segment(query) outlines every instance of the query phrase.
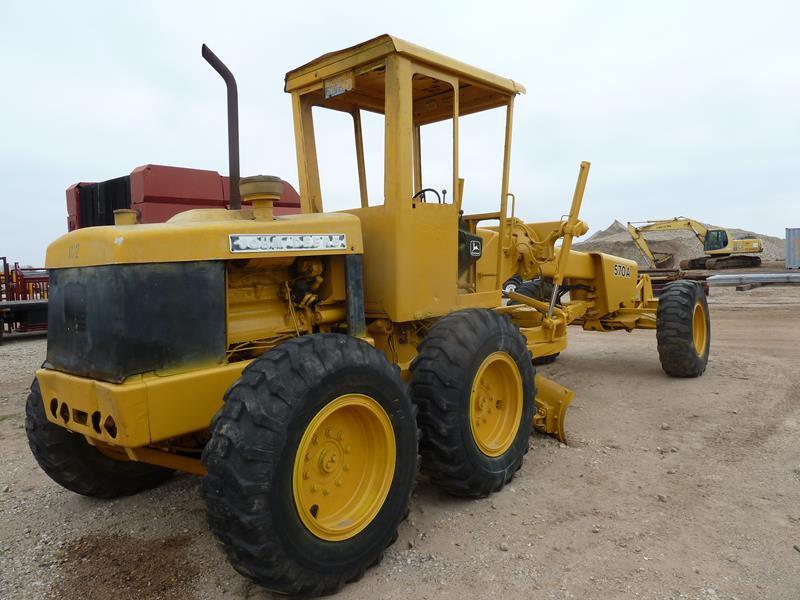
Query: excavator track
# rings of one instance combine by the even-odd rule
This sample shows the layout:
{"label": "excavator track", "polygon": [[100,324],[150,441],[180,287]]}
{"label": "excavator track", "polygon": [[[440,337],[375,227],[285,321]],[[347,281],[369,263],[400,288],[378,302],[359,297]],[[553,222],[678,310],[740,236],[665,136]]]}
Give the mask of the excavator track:
{"label": "excavator track", "polygon": [[680,261],[680,268],[683,270],[700,270],[708,268],[707,263],[710,259],[707,257],[700,257],[691,259]]}
{"label": "excavator track", "polygon": [[759,267],[761,264],[761,258],[757,256],[741,255],[737,256],[731,256],[716,258],[711,258],[707,259],[705,264],[707,269],[751,268]]}

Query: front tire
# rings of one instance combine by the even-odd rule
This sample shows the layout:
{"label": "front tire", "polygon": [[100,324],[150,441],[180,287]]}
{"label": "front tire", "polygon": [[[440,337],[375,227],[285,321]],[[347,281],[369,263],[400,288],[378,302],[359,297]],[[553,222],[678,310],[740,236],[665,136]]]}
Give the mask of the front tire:
{"label": "front tire", "polygon": [[485,309],[468,309],[452,313],[440,319],[431,329],[420,344],[418,355],[412,363],[409,387],[420,412],[422,468],[429,473],[432,481],[454,495],[472,497],[481,497],[500,490],[514,476],[527,452],[535,407],[534,366],[524,338],[508,318]]}
{"label": "front tire", "polygon": [[384,550],[397,538],[397,528],[406,514],[418,467],[418,435],[415,412],[397,368],[389,363],[382,353],[361,340],[341,334],[313,334],[286,341],[253,362],[226,394],[225,403],[212,422],[212,437],[202,456],[208,473],[203,482],[209,525],[236,570],[264,587],[280,593],[314,596],[333,593],[347,582],[360,578],[368,567],[380,561]]}
{"label": "front tire", "polygon": [[710,353],[711,328],[707,300],[701,286],[695,282],[687,280],[678,280],[667,284],[660,293],[657,314],[657,346],[662,369],[669,375],[677,377],[698,377],[705,371]]}
{"label": "front tire", "polygon": [[519,286],[523,285],[523,280],[519,275],[515,275],[505,281],[502,287],[502,293],[507,296],[511,292],[515,292]]}
{"label": "front tire", "polygon": [[171,478],[174,470],[143,463],[109,458],[87,443],[83,436],[72,432],[47,420],[38,380],[33,381],[27,400],[25,427],[30,448],[37,462],[49,477],[66,489],[86,496],[107,499],[130,495],[156,486]]}

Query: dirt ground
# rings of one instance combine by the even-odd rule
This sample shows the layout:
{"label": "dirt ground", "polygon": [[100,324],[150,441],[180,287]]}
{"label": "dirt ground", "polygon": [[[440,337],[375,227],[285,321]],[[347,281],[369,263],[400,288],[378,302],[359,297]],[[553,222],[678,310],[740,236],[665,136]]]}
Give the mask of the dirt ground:
{"label": "dirt ground", "polygon": [[[382,563],[339,594],[347,599],[456,598],[740,598],[797,599],[800,595],[800,319],[800,288],[762,288],[744,292],[712,290],[712,354],[706,374],[698,380],[669,379],[660,370],[653,332],[603,334],[572,331],[570,350],[541,371],[577,392],[567,420],[569,446],[537,434],[530,439],[531,451],[517,477],[500,493],[484,500],[464,501],[445,496],[422,479],[413,498],[410,516]],[[27,447],[23,426],[23,404],[32,373],[44,358],[43,338],[8,341],[0,350],[0,598],[270,598],[231,569],[206,528],[198,478],[183,475],[156,490],[116,501],[95,501],[62,490],[39,470]]]}

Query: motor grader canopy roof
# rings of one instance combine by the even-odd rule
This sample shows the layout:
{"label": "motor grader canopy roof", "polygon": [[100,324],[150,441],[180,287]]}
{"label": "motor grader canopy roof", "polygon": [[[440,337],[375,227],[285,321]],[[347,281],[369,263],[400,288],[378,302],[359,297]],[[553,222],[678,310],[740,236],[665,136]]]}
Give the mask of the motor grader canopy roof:
{"label": "motor grader canopy roof", "polygon": [[[385,76],[384,59],[392,54],[409,58],[413,63],[436,69],[459,80],[459,114],[464,115],[507,104],[509,97],[525,92],[525,88],[513,80],[495,75],[387,34],[385,34],[355,46],[326,54],[285,74],[285,91],[313,95],[312,104],[347,112],[362,109],[383,114],[385,103]],[[449,116],[436,108],[443,106],[447,102],[428,102],[433,98],[444,100],[448,92],[447,86],[431,76],[417,75],[413,83],[415,122],[432,122]]]}

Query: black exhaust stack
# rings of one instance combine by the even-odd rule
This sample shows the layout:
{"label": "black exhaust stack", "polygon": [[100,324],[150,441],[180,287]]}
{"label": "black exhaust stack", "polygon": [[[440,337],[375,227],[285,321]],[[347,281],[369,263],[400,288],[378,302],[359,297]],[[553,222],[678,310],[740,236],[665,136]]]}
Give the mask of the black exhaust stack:
{"label": "black exhaust stack", "polygon": [[237,85],[234,76],[221,60],[203,43],[202,48],[202,56],[219,74],[225,82],[227,89],[228,148],[229,154],[229,182],[230,210],[238,210],[242,207],[239,189],[240,170],[239,159],[238,97]]}

